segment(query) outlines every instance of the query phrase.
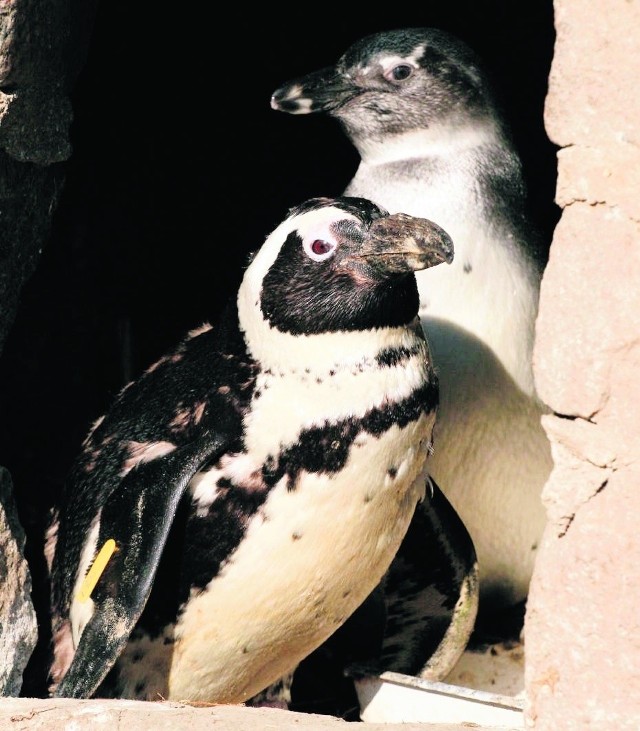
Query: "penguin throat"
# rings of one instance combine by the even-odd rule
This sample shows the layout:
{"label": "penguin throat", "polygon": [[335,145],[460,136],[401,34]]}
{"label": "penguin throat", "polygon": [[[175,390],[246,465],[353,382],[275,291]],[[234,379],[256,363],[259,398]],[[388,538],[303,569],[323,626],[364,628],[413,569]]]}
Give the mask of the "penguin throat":
{"label": "penguin throat", "polygon": [[315,334],[294,334],[278,330],[266,320],[252,298],[241,290],[238,300],[239,325],[243,333],[249,353],[263,368],[287,371],[311,369],[315,372],[330,369],[338,363],[355,365],[367,360],[375,360],[381,350],[413,347],[421,332],[421,326],[417,317],[408,325]]}
{"label": "penguin throat", "polygon": [[368,165],[380,165],[420,158],[441,158],[459,154],[502,142],[502,137],[498,126],[489,120],[483,119],[461,125],[450,120],[424,128],[410,130],[393,135],[385,135],[374,138],[369,136],[353,137],[353,142],[360,155],[362,162]]}

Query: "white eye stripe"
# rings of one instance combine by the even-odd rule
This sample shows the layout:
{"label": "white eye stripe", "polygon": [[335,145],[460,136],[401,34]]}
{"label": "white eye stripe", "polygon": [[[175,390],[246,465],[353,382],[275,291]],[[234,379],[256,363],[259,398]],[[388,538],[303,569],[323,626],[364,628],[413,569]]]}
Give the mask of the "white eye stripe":
{"label": "white eye stripe", "polygon": [[424,53],[426,47],[422,44],[421,44],[415,48],[414,51],[406,56],[392,55],[388,55],[379,59],[380,66],[381,66],[385,75],[391,71],[395,67],[401,65],[407,65],[413,67],[414,70],[419,68],[419,62]]}
{"label": "white eye stripe", "polygon": [[[275,230],[271,232],[262,246],[256,253],[244,274],[242,285],[239,292],[239,297],[246,298],[246,303],[253,303],[260,298],[260,293],[263,279],[276,258],[284,242],[291,233],[296,232],[303,241],[313,242],[316,238],[323,239],[335,240],[335,236],[331,232],[331,226],[340,221],[353,221],[357,226],[362,224],[356,216],[333,206],[327,206],[285,219]],[[307,249],[304,251],[310,256]]]}

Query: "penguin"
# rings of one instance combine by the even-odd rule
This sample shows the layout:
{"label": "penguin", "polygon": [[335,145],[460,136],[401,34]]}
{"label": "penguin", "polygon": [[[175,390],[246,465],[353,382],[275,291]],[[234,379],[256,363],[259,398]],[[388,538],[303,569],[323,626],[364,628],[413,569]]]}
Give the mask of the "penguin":
{"label": "penguin", "polygon": [[[320,197],[295,205],[248,261],[238,291],[216,321],[197,328],[126,387],[91,428],[70,471],[48,531],[46,552],[51,582],[52,657],[49,674],[52,697],[101,697],[243,704],[285,683],[300,661],[331,636],[382,582],[418,508],[434,531],[423,543],[437,593],[447,596],[465,631],[455,639],[461,654],[472,628],[464,616],[475,611],[477,568],[472,541],[464,525],[427,472],[438,403],[438,381],[418,314],[417,270],[452,262],[454,245],[446,232],[431,221],[388,211],[361,197]],[[452,646],[445,629],[440,636],[449,653]]]}
{"label": "penguin", "polygon": [[540,539],[547,521],[540,494],[552,467],[550,446],[540,423],[545,407],[535,392],[532,357],[540,284],[545,261],[543,241],[532,221],[521,163],[501,100],[479,57],[466,43],[441,29],[416,27],[379,32],[359,39],[332,65],[281,85],[271,96],[272,109],[294,115],[322,113],[337,121],[359,155],[359,163],[343,194],[369,198],[393,213],[399,211],[432,220],[446,230],[455,242],[456,256],[452,265],[417,272],[421,317],[440,376],[440,404],[436,431],[439,448],[430,461],[430,472],[470,532],[478,556],[480,589],[479,617],[504,616],[524,608]]}

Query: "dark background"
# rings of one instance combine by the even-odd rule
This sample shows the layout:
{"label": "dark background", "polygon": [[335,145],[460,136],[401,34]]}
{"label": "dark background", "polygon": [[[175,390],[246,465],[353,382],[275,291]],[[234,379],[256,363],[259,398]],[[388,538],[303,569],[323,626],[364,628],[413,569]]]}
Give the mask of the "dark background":
{"label": "dark background", "polygon": [[[413,26],[436,26],[462,37],[484,58],[504,96],[522,158],[536,216],[548,241],[559,214],[554,204],[556,149],[545,136],[542,114],[554,42],[552,0],[485,2],[478,0],[423,3],[420,11],[384,8],[354,11],[340,5],[307,5],[284,11],[269,4],[225,6],[203,3],[180,6],[142,0],[109,0],[99,6],[87,61],[74,90],[73,156],[67,165],[67,181],[38,270],[24,289],[20,311],[0,362],[0,461],[13,475],[19,512],[28,534],[27,548],[38,596],[42,528],[65,475],[92,421],[102,414],[118,390],[193,327],[216,316],[223,302],[238,286],[248,251],[258,247],[291,206],[311,196],[339,194],[357,167],[358,156],[333,120],[315,115],[295,117],[270,110],[270,94],[285,81],[334,62],[356,39],[376,31]],[[35,694],[37,687],[27,681],[24,694]]]}

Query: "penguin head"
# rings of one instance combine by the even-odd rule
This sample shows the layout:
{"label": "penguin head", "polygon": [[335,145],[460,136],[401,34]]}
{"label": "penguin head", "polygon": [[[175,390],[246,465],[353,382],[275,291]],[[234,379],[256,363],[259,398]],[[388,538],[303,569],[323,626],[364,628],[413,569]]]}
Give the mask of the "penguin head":
{"label": "penguin head", "polygon": [[399,213],[392,215],[367,199],[348,197],[311,199],[291,209],[285,220],[272,232],[252,259],[243,277],[238,296],[241,325],[246,330],[260,327],[294,336],[311,336],[334,332],[352,332],[384,327],[400,327],[411,323],[418,313],[419,300],[414,272],[453,259],[453,245],[447,233],[433,222]]}
{"label": "penguin head", "polygon": [[495,104],[489,81],[479,58],[463,41],[439,29],[431,28],[409,28],[382,32],[364,37],[349,48],[335,64],[289,82],[272,93],[271,104],[273,109],[294,114],[325,112],[338,119],[354,144],[360,151],[366,140],[378,140],[413,130],[442,126],[448,129],[465,128],[471,124],[496,123]]}

